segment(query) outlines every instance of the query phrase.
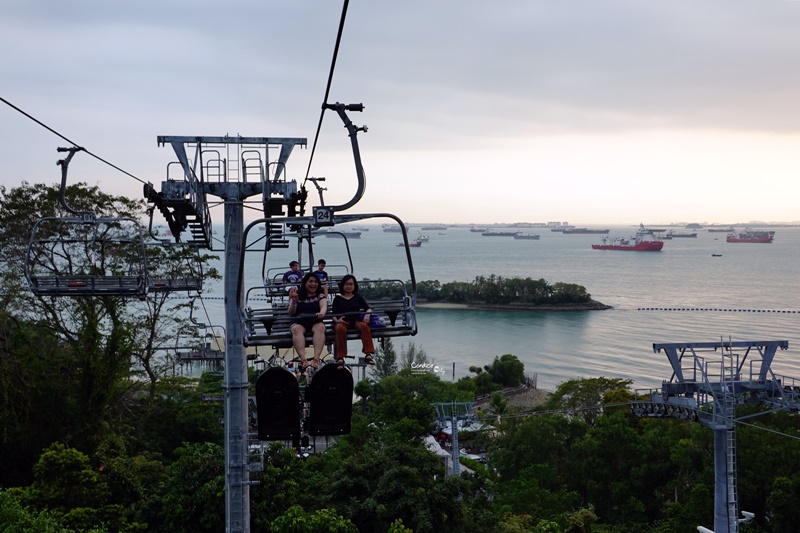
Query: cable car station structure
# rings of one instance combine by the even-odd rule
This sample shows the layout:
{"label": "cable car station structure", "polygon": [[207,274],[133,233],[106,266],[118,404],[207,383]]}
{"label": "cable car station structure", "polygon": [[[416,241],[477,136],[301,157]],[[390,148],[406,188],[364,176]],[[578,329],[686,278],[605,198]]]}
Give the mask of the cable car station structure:
{"label": "cable car station structure", "polygon": [[[736,461],[736,406],[743,404],[761,406],[770,409],[760,414],[781,410],[791,412],[800,411],[800,379],[775,375],[770,367],[778,350],[788,349],[788,340],[773,341],[733,341],[682,343],[657,343],[652,346],[655,353],[664,351],[674,372],[669,381],[664,381],[660,391],[637,392],[637,400],[631,404],[632,412],[641,417],[670,417],[698,422],[714,431],[715,499],[713,533],[738,533],[739,523],[753,518],[751,513],[741,512],[746,518],[739,518]],[[698,530],[709,531],[701,526]]]}

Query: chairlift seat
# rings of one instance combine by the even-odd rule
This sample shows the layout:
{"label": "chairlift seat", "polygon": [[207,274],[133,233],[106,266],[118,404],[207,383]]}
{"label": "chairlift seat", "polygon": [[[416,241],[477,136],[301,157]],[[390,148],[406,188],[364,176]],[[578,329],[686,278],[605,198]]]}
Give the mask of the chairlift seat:
{"label": "chairlift seat", "polygon": [[96,294],[126,295],[137,296],[145,293],[144,277],[140,276],[31,276],[29,285],[32,292],[40,296],[82,296]]}
{"label": "chairlift seat", "polygon": [[182,277],[178,278],[150,278],[148,281],[149,291],[154,292],[190,291],[198,291],[202,290],[202,279],[198,277]]}
{"label": "chairlift seat", "polygon": [[[281,348],[290,348],[292,344],[292,335],[290,330],[292,318],[288,313],[287,308],[276,306],[268,309],[257,309],[247,308],[245,315],[245,346],[262,346],[266,345]],[[371,302],[373,313],[384,319],[385,327],[371,327],[372,338],[376,339],[405,336],[416,335],[415,314],[407,299],[397,300],[377,301]],[[332,343],[334,339],[333,322],[330,312],[323,320],[325,327],[326,343]],[[347,331],[347,340],[360,340],[359,332],[353,329]],[[311,333],[307,331],[306,342],[311,343],[313,337]]]}
{"label": "chairlift seat", "polygon": [[144,297],[148,289],[146,260],[141,226],[138,221],[128,218],[101,217],[97,218],[65,217],[45,217],[37,221],[33,226],[27,252],[25,271],[30,290],[38,296],[69,296],[110,295]]}

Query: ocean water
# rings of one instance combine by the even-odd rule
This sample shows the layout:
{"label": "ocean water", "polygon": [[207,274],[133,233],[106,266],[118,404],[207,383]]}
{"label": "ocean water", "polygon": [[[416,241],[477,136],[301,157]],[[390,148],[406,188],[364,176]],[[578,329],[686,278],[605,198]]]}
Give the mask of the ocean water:
{"label": "ocean water", "polygon": [[[600,235],[565,235],[542,228],[523,231],[541,234],[540,240],[518,240],[508,237],[485,237],[466,228],[425,231],[430,240],[411,252],[416,280],[470,281],[479,276],[528,277],[583,285],[600,302],[613,306],[612,310],[583,312],[543,312],[418,309],[419,335],[394,341],[398,350],[412,342],[446,371],[444,379],[456,379],[469,374],[469,367],[487,365],[497,356],[511,352],[525,364],[526,372],[537,375],[540,388],[552,389],[566,379],[602,376],[632,379],[636,388],[654,388],[672,376],[665,354],[653,352],[652,343],[685,342],[789,340],[789,349],[778,353],[773,364],[773,372],[800,378],[800,227],[777,228],[772,244],[726,243],[724,234],[699,230],[697,238],[675,238],[666,242],[662,252],[631,252],[591,250],[591,244],[599,242]],[[371,226],[359,239],[315,238],[315,258],[326,258],[331,275],[349,268],[345,244],[349,245],[356,277],[409,280],[410,275],[400,234],[383,232],[379,226]],[[212,323],[225,323],[221,284],[204,292],[206,310]],[[245,287],[258,286],[264,272],[262,253],[249,252],[245,261]],[[286,271],[297,250],[270,252],[266,269],[271,274]],[[611,228],[611,236],[629,236],[636,232],[636,226]],[[412,225],[408,236],[415,238],[420,231]]]}

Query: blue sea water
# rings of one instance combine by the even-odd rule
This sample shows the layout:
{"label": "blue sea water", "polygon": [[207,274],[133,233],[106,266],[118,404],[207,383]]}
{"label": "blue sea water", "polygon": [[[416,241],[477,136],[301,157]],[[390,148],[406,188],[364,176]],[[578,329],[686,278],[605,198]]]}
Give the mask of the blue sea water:
{"label": "blue sea water", "polygon": [[[543,312],[418,309],[419,335],[394,341],[398,350],[412,342],[446,371],[445,380],[469,375],[469,367],[487,365],[498,355],[513,353],[525,364],[526,372],[537,375],[540,388],[553,389],[564,380],[582,377],[619,377],[633,380],[635,389],[657,387],[672,374],[664,353],[653,353],[652,343],[684,342],[789,340],[789,349],[778,353],[772,368],[777,373],[800,378],[800,227],[777,228],[772,244],[726,243],[724,234],[699,230],[697,238],[677,238],[666,241],[663,251],[651,253],[591,250],[591,244],[599,241],[599,235],[566,235],[544,229],[524,230],[541,234],[540,240],[517,240],[507,237],[485,237],[464,227],[450,227],[446,230],[426,231],[430,241],[411,251],[416,280],[470,281],[479,276],[527,277],[584,285],[597,301],[613,306],[613,310],[581,312]],[[374,225],[358,239],[348,239],[354,272],[359,278],[410,279],[404,248],[395,246],[402,236],[384,232]],[[327,259],[329,273],[347,262],[344,239],[315,238],[315,256]],[[206,306],[213,321],[224,322],[221,285],[206,294]],[[245,261],[245,285],[257,286],[262,275],[261,255],[253,253]],[[269,268],[283,272],[297,251],[271,252]],[[612,227],[611,236],[631,236],[636,227]],[[408,233],[412,239],[420,232],[412,226]]]}

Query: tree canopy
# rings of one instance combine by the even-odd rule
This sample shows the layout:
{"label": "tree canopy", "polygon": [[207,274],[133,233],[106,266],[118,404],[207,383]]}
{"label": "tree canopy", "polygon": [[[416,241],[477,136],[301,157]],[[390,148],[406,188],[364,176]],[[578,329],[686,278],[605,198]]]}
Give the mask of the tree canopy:
{"label": "tree canopy", "polygon": [[[516,355],[502,354],[453,383],[419,366],[430,357],[421,346],[411,345],[398,356],[387,342],[381,348],[378,370],[357,384],[351,434],[330,438],[326,452],[307,456],[281,442],[269,443],[252,474],[250,521],[253,531],[527,532],[554,533],[646,531],[656,533],[694,530],[698,524],[713,524],[713,439],[709,429],[685,420],[635,418],[629,410],[631,380],[621,378],[593,377],[563,381],[541,407],[518,407],[509,391],[526,383],[524,367]],[[158,293],[143,300],[91,296],[56,298],[36,296],[26,290],[23,255],[31,225],[39,217],[58,212],[57,187],[25,184],[0,191],[0,369],[0,533],[22,531],[64,532],[221,531],[225,525],[223,411],[221,403],[203,401],[207,381],[171,375],[168,365],[157,356],[186,327],[183,310]],[[736,430],[740,505],[758,518],[745,528],[752,533],[795,531],[799,506],[800,422],[793,414],[764,412],[739,404],[736,414],[749,420]],[[428,448],[431,436],[449,445],[432,403],[487,401],[488,409],[475,416],[486,425],[475,435],[465,434],[461,446],[479,448],[486,464],[465,461],[465,474],[449,477],[443,459]],[[84,185],[69,188],[70,204],[104,213],[141,214],[141,204]],[[513,284],[499,278],[480,281],[484,298],[502,298]],[[453,285],[454,298],[471,298],[473,287]],[[167,270],[173,262],[168,249],[153,265]]]}

